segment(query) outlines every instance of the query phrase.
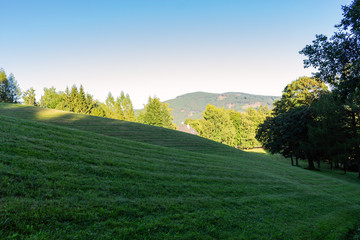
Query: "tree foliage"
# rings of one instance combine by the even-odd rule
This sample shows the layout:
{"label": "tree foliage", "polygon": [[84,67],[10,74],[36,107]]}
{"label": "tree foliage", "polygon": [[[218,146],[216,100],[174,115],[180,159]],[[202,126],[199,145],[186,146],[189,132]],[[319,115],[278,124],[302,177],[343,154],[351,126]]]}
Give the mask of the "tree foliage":
{"label": "tree foliage", "polygon": [[167,103],[162,103],[159,98],[155,97],[154,98],[150,97],[149,96],[148,103],[144,106],[144,110],[140,110],[137,120],[138,122],[146,124],[172,129],[176,129],[176,125],[172,122],[173,118],[171,114],[172,109],[169,108]]}
{"label": "tree foliage", "polygon": [[250,108],[247,109],[245,113],[241,113],[233,110],[229,110],[230,116],[236,131],[235,144],[238,148],[245,149],[253,148],[257,147],[261,147],[261,145],[255,137],[257,129],[258,129],[259,125],[263,123],[267,116],[269,116],[271,112],[267,106],[266,107],[260,106],[257,110]]}
{"label": "tree foliage", "polygon": [[284,157],[297,158],[308,159],[309,167],[310,169],[314,169],[314,154],[309,143],[308,126],[315,119],[310,105],[322,95],[320,94],[327,93],[327,87],[321,82],[313,78],[306,77],[302,77],[287,85],[284,89],[281,99],[275,103],[274,114],[272,117],[268,117],[260,126],[257,132],[256,137],[262,144],[264,148],[273,153],[281,153]]}
{"label": "tree foliage", "polygon": [[20,99],[22,94],[18,84],[13,74],[10,74],[7,78],[5,71],[2,69],[0,69],[0,102],[15,103],[17,103]]}
{"label": "tree foliage", "polygon": [[270,110],[266,107],[260,106],[257,110],[250,108],[244,113],[242,113],[232,110],[226,110],[225,108],[221,108],[208,104],[205,111],[202,114],[202,119],[187,119],[185,123],[189,124],[198,132],[200,136],[225,144],[243,149],[248,148],[260,147],[260,143],[255,138],[255,134],[259,124],[265,120],[266,116],[270,114]]}
{"label": "tree foliage", "polygon": [[28,89],[28,90],[24,92],[23,96],[24,104],[34,106],[36,106],[36,99],[35,90],[32,88]]}
{"label": "tree foliage", "polygon": [[106,117],[116,119],[128,121],[135,122],[135,115],[132,103],[130,98],[128,94],[127,95],[122,91],[120,95],[115,99],[111,93],[110,91],[103,106],[104,110],[104,112]]}
{"label": "tree foliage", "polygon": [[310,106],[314,100],[319,98],[321,94],[327,92],[328,90],[327,86],[320,80],[315,78],[309,77],[301,77],[287,85],[283,90],[281,99],[274,103],[274,115],[276,116],[280,114],[288,111],[293,108],[301,106]]}
{"label": "tree foliage", "polygon": [[44,88],[44,93],[40,100],[40,107],[54,109],[56,109],[59,103],[62,102],[63,99],[62,98],[61,93],[56,92],[56,89],[53,87],[49,88]]}
{"label": "tree foliage", "polygon": [[343,104],[331,93],[327,93],[322,95],[319,100],[312,105],[316,119],[309,126],[309,142],[314,150],[315,154],[319,160],[329,163],[331,168],[343,165],[345,172],[349,164],[347,153],[351,152],[351,138],[348,138],[348,129],[345,124],[349,116],[347,111]]}
{"label": "tree foliage", "polygon": [[359,122],[360,112],[360,54],[360,16],[359,12],[360,6],[360,0],[355,0],[348,6],[343,6],[343,18],[340,24],[337,25],[337,31],[329,38],[324,35],[316,35],[316,38],[311,45],[307,45],[300,53],[306,56],[304,63],[305,67],[313,67],[317,69],[316,77],[331,85],[333,90],[332,93],[334,97],[343,107],[346,111],[346,117],[343,122],[344,132],[348,133],[346,136],[351,147],[347,157],[351,158],[357,162],[360,179],[360,148],[359,144],[360,140],[360,126]]}
{"label": "tree foliage", "polygon": [[82,85],[80,87],[78,91],[76,85],[72,85],[71,92],[67,86],[64,92],[60,91],[58,93],[54,87],[48,88],[44,88],[44,93],[40,100],[40,107],[55,109],[69,111],[78,113],[89,114],[97,116],[105,117],[104,110],[103,110],[99,101],[93,99],[92,95],[86,93]]}

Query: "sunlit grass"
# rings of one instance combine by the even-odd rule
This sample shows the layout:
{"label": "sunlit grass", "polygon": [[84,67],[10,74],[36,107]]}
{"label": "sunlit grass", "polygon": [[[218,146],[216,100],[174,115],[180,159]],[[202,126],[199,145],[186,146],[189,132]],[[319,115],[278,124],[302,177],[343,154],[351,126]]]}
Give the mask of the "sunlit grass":
{"label": "sunlit grass", "polygon": [[[119,133],[112,136],[90,131],[91,118],[80,116],[88,121],[65,121],[77,117],[68,113],[52,119],[48,125],[42,117],[42,123],[20,119],[25,118],[34,120],[33,108],[11,107],[13,118],[0,104],[0,239],[347,239],[355,235],[352,231],[360,226],[360,186],[358,180],[347,176],[339,178],[328,172],[314,172],[291,166],[289,162],[278,155],[245,152],[231,149],[223,145],[184,135],[174,131],[156,132],[152,127],[144,126],[142,134],[150,140],[154,136],[156,144],[138,142],[122,137],[118,129],[123,123],[103,121],[103,129],[112,128]],[[186,150],[187,145],[179,143],[179,147],[174,144],[180,135],[186,141],[191,151]],[[201,149],[200,153],[191,148],[192,143]],[[165,147],[165,140],[173,143],[170,147]],[[128,132],[131,127],[127,125]]]}
{"label": "sunlit grass", "polygon": [[262,148],[255,148],[251,149],[245,149],[242,151],[257,153],[262,153],[267,154],[267,152]]}

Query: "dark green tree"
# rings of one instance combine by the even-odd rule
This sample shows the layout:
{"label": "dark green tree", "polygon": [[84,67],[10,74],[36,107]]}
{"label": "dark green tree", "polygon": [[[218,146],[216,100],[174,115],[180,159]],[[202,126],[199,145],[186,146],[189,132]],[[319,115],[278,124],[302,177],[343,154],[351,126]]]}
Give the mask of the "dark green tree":
{"label": "dark green tree", "polygon": [[[75,108],[75,112],[82,113],[86,113],[88,108],[86,99],[86,95],[84,89],[82,85],[80,85],[79,91],[77,97],[77,103]],[[91,104],[90,102],[89,104]]]}
{"label": "dark green tree", "polygon": [[360,6],[360,0],[355,0],[348,6],[343,6],[343,18],[337,26],[337,31],[329,38],[324,35],[316,35],[316,38],[311,45],[307,45],[300,53],[306,56],[304,63],[305,67],[313,67],[319,71],[314,76],[318,78],[332,86],[334,96],[336,96],[348,112],[347,125],[349,134],[347,137],[352,144],[350,155],[357,162],[359,175],[360,179],[360,136],[359,132],[360,104],[360,39],[360,16],[359,12]]}
{"label": "dark green tree", "polygon": [[285,157],[290,158],[292,165],[294,165],[293,158],[296,158],[296,165],[298,165],[297,159],[308,159],[308,165],[309,169],[314,169],[314,159],[315,157],[311,149],[308,149],[306,144],[308,141],[308,125],[313,121],[313,114],[311,108],[307,106],[298,106],[300,107],[295,107],[275,117],[268,117],[263,124],[262,123],[257,131],[256,139],[263,145],[263,147],[272,154],[279,153]]}
{"label": "dark green tree", "polygon": [[84,113],[87,114],[91,114],[96,107],[100,106],[100,103],[97,102],[97,100],[94,100],[92,95],[87,93],[86,95],[85,102],[85,108]]}
{"label": "dark green tree", "polygon": [[310,109],[311,104],[321,96],[321,94],[328,92],[326,85],[315,78],[301,77],[286,86],[280,100],[275,102],[273,111],[274,111],[273,117],[268,117],[265,121],[259,128],[256,135],[256,139],[268,150],[272,153],[279,153],[286,157],[290,157],[293,165],[293,158],[299,159],[297,158],[307,159],[309,164],[309,169],[314,169],[314,161],[315,157],[313,149],[311,149],[311,145],[307,144],[309,140],[308,131],[308,124],[311,124],[315,117],[311,108]]}
{"label": "dark green tree", "polygon": [[312,105],[316,118],[309,126],[309,144],[313,148],[318,161],[323,161],[330,164],[332,169],[334,165],[338,168],[340,163],[346,172],[348,166],[350,165],[348,153],[352,153],[351,147],[352,143],[350,138],[348,138],[349,133],[349,129],[346,125],[347,119],[349,117],[349,113],[345,107],[333,93],[322,94],[319,100]]}
{"label": "dark green tree", "polygon": [[78,103],[78,97],[79,93],[77,88],[76,85],[73,85],[70,92],[69,101],[69,106],[68,104],[69,111],[74,112],[79,112]]}

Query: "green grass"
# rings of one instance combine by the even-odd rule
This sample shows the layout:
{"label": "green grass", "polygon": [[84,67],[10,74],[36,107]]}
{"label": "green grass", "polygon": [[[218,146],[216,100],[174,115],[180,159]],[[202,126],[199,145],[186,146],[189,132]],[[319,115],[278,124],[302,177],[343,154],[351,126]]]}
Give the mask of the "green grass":
{"label": "green grass", "polygon": [[[65,113],[65,118],[34,114],[34,108],[3,104],[0,108],[0,239],[347,239],[352,239],[360,222],[360,183],[350,175],[338,179],[330,173],[316,172],[290,166],[289,162],[276,155],[272,156],[261,153],[251,153],[230,149],[225,146],[191,136],[142,125],[132,125],[143,127],[142,135],[149,140],[141,142],[139,136],[121,135],[119,128],[127,124],[127,131],[131,131],[131,124],[104,120],[89,127],[83,122],[89,116],[73,114],[73,118],[83,120],[69,120],[71,113]],[[185,145],[178,141],[179,136],[188,141]],[[119,134],[107,136],[111,129]],[[103,134],[94,126],[103,127]],[[191,147],[192,143],[196,145],[200,152]],[[156,139],[154,144],[150,144],[152,136]],[[187,144],[191,150],[186,150]]]}
{"label": "green grass", "polygon": [[47,123],[98,133],[109,136],[117,137],[123,139],[146,143],[190,151],[201,153],[221,154],[231,152],[237,152],[234,148],[224,145],[219,144],[204,138],[168,129],[136,123],[98,117],[81,114],[72,113],[64,111],[34,107],[17,104],[12,104],[0,103],[0,115],[9,116],[23,119],[37,121]]}

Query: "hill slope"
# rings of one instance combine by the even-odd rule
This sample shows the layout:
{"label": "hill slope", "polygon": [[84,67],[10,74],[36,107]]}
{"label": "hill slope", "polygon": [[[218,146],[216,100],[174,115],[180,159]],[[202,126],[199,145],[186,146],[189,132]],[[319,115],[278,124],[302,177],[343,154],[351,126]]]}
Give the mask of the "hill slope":
{"label": "hill slope", "polygon": [[184,121],[188,118],[196,119],[201,117],[201,114],[205,109],[208,103],[219,107],[224,107],[227,109],[233,109],[240,112],[244,112],[248,107],[256,108],[260,106],[260,105],[267,106],[271,109],[274,101],[281,98],[280,97],[255,95],[237,92],[221,93],[223,94],[200,92],[193,92],[195,93],[190,93],[179,96],[174,99],[168,100],[166,101],[173,110],[172,114],[174,117],[174,122],[178,125]]}
{"label": "hill slope", "polygon": [[[334,178],[326,174],[295,168],[275,156],[227,150],[226,146],[218,145],[226,148],[221,155],[197,153],[172,146],[166,147],[122,139],[120,135],[112,136],[86,131],[5,116],[0,113],[0,239],[15,238],[40,239],[224,239],[232,238],[243,239],[345,239],[349,231],[360,225],[360,186],[358,182]],[[13,108],[13,115],[25,116],[24,108]],[[167,137],[177,139],[178,133],[172,130]],[[196,142],[195,138],[188,138],[189,142]],[[79,123],[74,121],[72,127]]]}
{"label": "hill slope", "polygon": [[0,114],[2,115],[37,121],[83,130],[90,131],[101,134],[139,142],[148,143],[168,147],[201,153],[213,153],[222,154],[222,152],[235,152],[235,149],[215,142],[207,139],[177,131],[173,131],[168,129],[136,123],[104,118],[81,114],[78,114],[69,112],[15,104],[0,103]]}

